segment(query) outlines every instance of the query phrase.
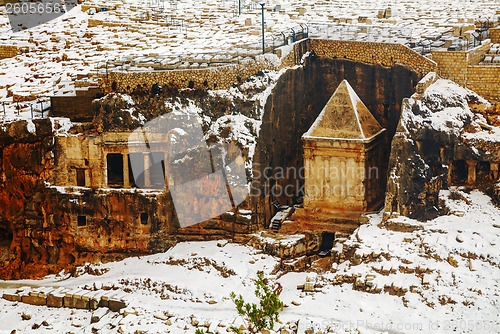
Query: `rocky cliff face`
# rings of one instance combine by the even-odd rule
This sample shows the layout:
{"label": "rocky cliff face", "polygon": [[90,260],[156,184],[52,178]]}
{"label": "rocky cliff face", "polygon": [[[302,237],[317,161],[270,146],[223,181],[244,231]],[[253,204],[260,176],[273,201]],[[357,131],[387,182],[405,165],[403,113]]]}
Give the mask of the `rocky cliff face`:
{"label": "rocky cliff face", "polygon": [[[34,262],[41,253],[39,249],[44,240],[41,235],[34,235],[30,236],[27,227],[38,224],[40,220],[47,214],[34,203],[43,199],[44,188],[43,179],[50,177],[53,166],[51,151],[53,149],[52,126],[50,120],[38,120],[34,121],[20,121],[4,125],[0,134],[0,174],[1,178],[0,187],[0,229],[5,231],[1,250],[4,262],[0,264],[0,276],[9,277],[16,271],[4,268],[15,268],[22,270],[23,263]],[[34,243],[27,242],[26,237],[33,237]],[[6,274],[5,270],[11,272]]]}
{"label": "rocky cliff face", "polygon": [[[493,174],[488,172],[490,162],[500,162],[500,129],[493,126],[497,118],[495,109],[485,100],[472,91],[463,88],[449,80],[439,79],[427,88],[423,94],[416,94],[404,101],[401,114],[401,119],[392,143],[392,149],[390,159],[385,210],[390,214],[395,212],[414,218],[423,220],[434,217],[440,210],[438,199],[439,190],[448,188],[450,181],[456,179],[458,174],[462,174],[463,182],[467,183],[468,168],[466,161],[481,163],[486,172],[481,180],[478,174],[478,182],[494,183]],[[477,173],[484,171],[477,164]]]}
{"label": "rocky cliff face", "polygon": [[[38,277],[88,262],[115,260],[133,254],[153,253],[166,250],[179,240],[204,240],[222,238],[244,239],[247,234],[254,231],[248,211],[232,212],[186,228],[180,228],[169,191],[154,190],[98,188],[87,181],[87,187],[75,187],[75,167],[88,170],[87,179],[94,171],[88,167],[89,140],[103,135],[114,136],[130,131],[164,113],[192,112],[198,116],[208,143],[233,143],[242,149],[245,160],[249,155],[249,147],[256,138],[255,128],[261,114],[258,96],[267,86],[270,79],[263,74],[259,80],[251,79],[230,93],[189,90],[178,92],[143,92],[135,96],[112,94],[94,102],[94,122],[78,124],[62,118],[54,118],[29,121],[22,120],[2,123],[0,132],[0,278],[19,278]],[[176,165],[179,169],[188,167],[196,171],[198,167],[186,159],[188,166]],[[105,168],[105,161],[101,161],[95,166]]]}

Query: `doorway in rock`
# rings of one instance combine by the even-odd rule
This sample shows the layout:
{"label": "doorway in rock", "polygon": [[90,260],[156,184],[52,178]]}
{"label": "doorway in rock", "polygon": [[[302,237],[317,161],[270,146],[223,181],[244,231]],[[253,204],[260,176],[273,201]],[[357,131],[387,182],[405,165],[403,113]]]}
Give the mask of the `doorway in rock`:
{"label": "doorway in rock", "polygon": [[457,185],[466,183],[467,181],[468,172],[467,165],[465,160],[454,160],[456,161],[452,161],[450,168],[451,168],[451,182],[453,185]]}
{"label": "doorway in rock", "polygon": [[331,250],[333,246],[333,243],[335,238],[335,234],[330,232],[323,232],[322,237],[321,244],[319,248],[319,256],[328,256],[331,254]]}
{"label": "doorway in rock", "polygon": [[123,166],[123,154],[109,153],[111,154],[107,154],[107,183],[109,187],[123,187],[124,183]]}
{"label": "doorway in rock", "polygon": [[488,183],[488,182],[492,181],[491,171],[490,166],[490,162],[488,161],[480,161],[477,166],[477,175],[476,179],[477,181],[482,183],[483,182]]}

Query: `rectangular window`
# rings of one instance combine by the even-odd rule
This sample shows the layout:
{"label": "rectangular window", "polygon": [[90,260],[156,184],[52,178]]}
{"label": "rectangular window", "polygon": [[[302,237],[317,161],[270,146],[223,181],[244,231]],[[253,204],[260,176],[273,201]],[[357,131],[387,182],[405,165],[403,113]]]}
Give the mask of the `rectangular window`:
{"label": "rectangular window", "polygon": [[144,212],[140,214],[140,218],[141,224],[146,225],[148,224],[148,214]]}
{"label": "rectangular window", "polygon": [[164,159],[165,155],[164,152],[152,152],[150,156],[150,175],[151,187],[154,188],[161,189],[165,187],[165,180],[164,163]]}
{"label": "rectangular window", "polygon": [[144,155],[141,153],[129,153],[128,156],[129,170],[129,174],[130,186],[132,187],[145,188],[144,175]]}
{"label": "rectangular window", "polygon": [[107,174],[108,186],[113,187],[123,187],[124,183],[123,172],[123,158],[122,154],[111,153],[107,155]]}
{"label": "rectangular window", "polygon": [[76,169],[76,178],[77,186],[85,187],[86,185],[85,173],[85,169],[78,168],[80,169]]}
{"label": "rectangular window", "polygon": [[83,216],[79,215],[77,219],[77,223],[78,227],[83,227],[87,225],[87,221],[86,216]]}

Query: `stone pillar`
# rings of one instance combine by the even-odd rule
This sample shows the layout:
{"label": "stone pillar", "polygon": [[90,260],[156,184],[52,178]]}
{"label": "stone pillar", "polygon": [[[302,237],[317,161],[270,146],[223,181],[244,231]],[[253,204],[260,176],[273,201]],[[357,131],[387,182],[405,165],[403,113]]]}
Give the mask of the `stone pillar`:
{"label": "stone pillar", "polygon": [[473,160],[466,160],[466,162],[468,166],[468,184],[474,184],[476,181],[476,166],[478,162]]}
{"label": "stone pillar", "polygon": [[123,158],[123,180],[124,188],[130,188],[129,172],[128,155],[129,154],[124,153],[122,154]]}
{"label": "stone pillar", "polygon": [[152,187],[151,186],[150,177],[150,158],[149,153],[145,153],[147,154],[144,154],[144,184],[146,188]]}
{"label": "stone pillar", "polygon": [[167,189],[169,185],[168,178],[168,153],[167,149],[164,153],[164,163],[165,187]]}
{"label": "stone pillar", "polygon": [[453,160],[449,160],[448,168],[447,181],[448,186],[451,186],[452,184],[452,172],[454,167],[453,164],[454,164]]}
{"label": "stone pillar", "polygon": [[492,172],[493,176],[493,181],[496,181],[498,178],[499,172],[498,174],[499,168],[499,162],[490,162],[490,168]]}

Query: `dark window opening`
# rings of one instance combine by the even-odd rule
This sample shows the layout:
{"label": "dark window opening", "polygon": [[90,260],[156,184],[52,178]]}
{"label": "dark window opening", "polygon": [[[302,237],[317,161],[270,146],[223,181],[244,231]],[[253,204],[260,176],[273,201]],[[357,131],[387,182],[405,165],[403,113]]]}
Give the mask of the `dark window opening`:
{"label": "dark window opening", "polygon": [[123,177],[123,158],[122,154],[117,154],[113,153],[107,155],[107,170],[108,186],[123,187],[124,182]]}
{"label": "dark window opening", "polygon": [[141,153],[128,153],[129,174],[130,186],[132,187],[145,188],[144,175],[144,155]]}
{"label": "dark window opening", "polygon": [[148,224],[148,214],[144,212],[140,214],[140,218],[141,224],[146,225]]}
{"label": "dark window opening", "polygon": [[457,160],[452,162],[451,167],[451,179],[452,183],[456,184],[460,184],[465,182],[467,181],[468,173],[468,169],[465,160]]}
{"label": "dark window opening", "polygon": [[77,186],[85,187],[86,186],[85,169],[77,169],[76,172],[76,178]]}
{"label": "dark window opening", "polygon": [[165,155],[164,152],[152,152],[150,155],[150,183],[152,188],[158,188],[160,189],[165,187],[165,178],[164,159]]}
{"label": "dark window opening", "polygon": [[83,227],[87,225],[87,221],[86,216],[82,216],[80,214],[77,218],[77,223],[78,227]]}
{"label": "dark window opening", "polygon": [[189,81],[188,86],[188,88],[193,89],[194,87],[194,81]]}

